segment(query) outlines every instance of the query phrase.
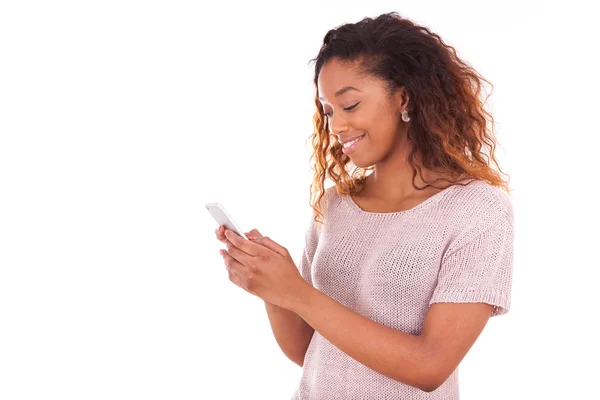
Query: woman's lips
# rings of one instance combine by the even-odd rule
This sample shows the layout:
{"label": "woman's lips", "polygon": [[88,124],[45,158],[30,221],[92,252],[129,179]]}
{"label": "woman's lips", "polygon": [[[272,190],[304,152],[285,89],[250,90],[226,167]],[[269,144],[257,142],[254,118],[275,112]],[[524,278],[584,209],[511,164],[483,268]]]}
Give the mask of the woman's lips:
{"label": "woman's lips", "polygon": [[345,143],[342,145],[342,149],[343,153],[348,154],[349,154],[355,151],[355,150],[363,139],[365,135],[363,134],[362,136],[358,137],[358,138]]}

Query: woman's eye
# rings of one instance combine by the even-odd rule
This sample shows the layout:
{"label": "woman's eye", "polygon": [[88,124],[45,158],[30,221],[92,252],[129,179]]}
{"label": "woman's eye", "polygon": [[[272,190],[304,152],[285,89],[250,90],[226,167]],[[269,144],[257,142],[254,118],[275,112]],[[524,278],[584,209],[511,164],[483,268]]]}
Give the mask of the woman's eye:
{"label": "woman's eye", "polygon": [[[350,111],[354,109],[354,108],[361,102],[357,103],[349,107],[343,109],[346,111]],[[324,113],[325,116],[329,118],[331,118],[331,112],[327,113]]]}

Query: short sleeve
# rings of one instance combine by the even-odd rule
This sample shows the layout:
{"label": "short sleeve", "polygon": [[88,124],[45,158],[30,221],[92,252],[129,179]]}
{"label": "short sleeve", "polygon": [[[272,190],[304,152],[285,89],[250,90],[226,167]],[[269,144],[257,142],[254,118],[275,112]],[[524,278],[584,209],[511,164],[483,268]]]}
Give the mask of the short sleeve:
{"label": "short sleeve", "polygon": [[311,275],[313,258],[318,244],[319,232],[317,224],[314,220],[315,214],[313,210],[309,226],[305,233],[305,244],[300,259],[299,271],[302,276],[309,284],[313,285]]}
{"label": "short sleeve", "polygon": [[428,305],[440,302],[463,303],[486,303],[494,306],[492,316],[503,315],[510,310],[513,266],[513,247],[514,243],[512,209],[507,213],[496,213],[497,216],[488,227],[469,237],[467,241],[443,257],[436,287]]}

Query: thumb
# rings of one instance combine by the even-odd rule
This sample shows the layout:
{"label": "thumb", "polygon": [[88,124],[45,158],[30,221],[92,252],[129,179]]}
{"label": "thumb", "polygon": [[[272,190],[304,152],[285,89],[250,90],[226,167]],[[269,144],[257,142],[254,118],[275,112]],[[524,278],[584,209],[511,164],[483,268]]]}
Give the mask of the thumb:
{"label": "thumb", "polygon": [[280,245],[272,240],[268,237],[261,237],[256,241],[260,244],[279,254],[283,256],[288,256],[289,254],[286,248]]}
{"label": "thumb", "polygon": [[250,239],[255,239],[261,238],[263,237],[261,233],[257,230],[256,229],[252,229],[251,231],[245,233],[249,240]]}

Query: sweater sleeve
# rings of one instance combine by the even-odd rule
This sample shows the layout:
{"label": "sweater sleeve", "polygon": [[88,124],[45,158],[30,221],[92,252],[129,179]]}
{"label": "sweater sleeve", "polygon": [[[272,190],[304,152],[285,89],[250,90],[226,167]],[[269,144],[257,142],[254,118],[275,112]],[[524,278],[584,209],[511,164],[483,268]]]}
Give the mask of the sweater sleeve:
{"label": "sweater sleeve", "polygon": [[300,259],[300,263],[299,270],[301,275],[309,284],[313,285],[311,275],[313,258],[318,244],[318,236],[319,238],[317,222],[313,220],[315,215],[313,211],[311,218],[309,226],[305,233],[305,243]]}
{"label": "sweater sleeve", "polygon": [[469,238],[443,257],[437,284],[429,303],[446,302],[459,303],[466,302],[470,303],[483,302],[494,306],[492,316],[502,315],[509,311],[511,300],[512,274],[513,268],[513,227],[512,208],[508,212],[496,213],[491,223],[483,229],[475,224],[464,237]]}

